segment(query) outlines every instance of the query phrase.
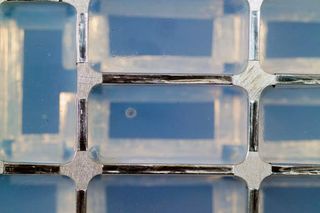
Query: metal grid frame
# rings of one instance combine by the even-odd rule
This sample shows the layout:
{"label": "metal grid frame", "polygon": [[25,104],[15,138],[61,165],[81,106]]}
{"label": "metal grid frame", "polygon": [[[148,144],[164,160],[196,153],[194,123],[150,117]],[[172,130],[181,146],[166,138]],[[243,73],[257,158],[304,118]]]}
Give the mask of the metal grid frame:
{"label": "metal grid frame", "polygon": [[[0,174],[56,174],[68,176],[76,182],[76,194],[77,200],[76,213],[86,213],[86,192],[89,181],[95,176],[101,174],[115,175],[120,174],[181,174],[214,175],[228,175],[240,177],[248,184],[248,213],[259,213],[259,188],[263,179],[271,175],[320,175],[320,165],[302,165],[298,164],[286,165],[269,164],[261,160],[259,153],[259,100],[261,92],[267,87],[282,85],[307,85],[320,86],[320,75],[290,74],[268,74],[260,68],[259,57],[260,17],[260,8],[263,0],[247,0],[250,7],[249,48],[249,59],[247,67],[244,72],[234,75],[211,75],[181,74],[177,75],[149,74],[98,73],[92,70],[88,63],[87,51],[88,43],[88,9],[90,0],[63,0],[63,2],[73,5],[77,12],[77,91],[77,129],[76,154],[71,162],[63,165],[27,164],[0,162]],[[247,91],[249,100],[249,123],[248,128],[249,136],[247,157],[241,164],[235,165],[164,165],[150,164],[142,165],[124,164],[103,165],[92,160],[88,154],[88,96],[91,89],[98,84],[192,84],[215,85],[233,85],[242,87]],[[46,0],[54,2],[62,2],[62,0]],[[1,3],[13,0],[0,0]],[[38,1],[36,0],[19,0],[24,1]]]}

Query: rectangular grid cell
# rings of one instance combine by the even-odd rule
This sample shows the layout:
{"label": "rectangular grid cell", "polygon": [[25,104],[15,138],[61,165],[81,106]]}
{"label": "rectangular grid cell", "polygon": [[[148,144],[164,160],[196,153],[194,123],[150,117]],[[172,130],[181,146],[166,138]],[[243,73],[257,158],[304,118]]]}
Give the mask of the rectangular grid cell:
{"label": "rectangular grid cell", "polygon": [[320,126],[318,114],[320,109],[319,105],[320,95],[319,97],[320,88],[301,87],[289,87],[275,88],[269,87],[263,93],[261,99],[261,127],[260,154],[266,162],[281,163],[319,163],[320,143],[319,126]]}
{"label": "rectangular grid cell", "polygon": [[210,213],[224,212],[228,213],[235,212],[242,213],[246,212],[247,206],[247,199],[246,197],[247,191],[245,183],[238,179],[230,177],[194,176],[187,176],[183,177],[173,176],[132,176],[128,175],[119,177],[105,176],[100,176],[93,179],[88,188],[88,212],[93,213],[103,212],[114,213],[122,212],[126,213],[151,212],[159,213],[164,212],[171,213],[180,212],[197,213],[195,212]]}
{"label": "rectangular grid cell", "polygon": [[75,212],[76,207],[75,202],[74,182],[70,179],[65,177],[57,176],[40,175],[36,176],[28,175],[0,175],[0,198],[2,202],[1,205],[1,212],[6,213],[27,212],[40,213],[45,212],[52,213]]}
{"label": "rectangular grid cell", "polygon": [[0,52],[2,56],[0,60],[0,78],[3,83],[0,86],[1,91],[0,98],[0,159],[13,162],[60,163],[71,160],[74,153],[74,141],[76,137],[76,106],[75,101],[77,82],[77,76],[75,60],[76,46],[73,41],[76,31],[76,10],[71,6],[64,3],[59,4],[50,2],[3,2],[0,8]]}
{"label": "rectangular grid cell", "polygon": [[89,98],[89,147],[95,159],[104,163],[124,164],[129,163],[133,164],[137,163],[148,164],[152,163],[161,164],[234,164],[242,162],[247,152],[247,98],[245,93],[241,88],[224,86],[186,85],[131,85],[105,86],[100,85],[92,89]]}
{"label": "rectangular grid cell", "polygon": [[318,36],[320,28],[320,17],[318,12],[320,7],[320,2],[316,0],[307,0],[302,3],[300,0],[265,0],[261,10],[261,38],[260,42],[261,48],[261,63],[264,70],[270,73],[290,73],[303,74],[301,73],[316,74],[320,72],[318,71],[320,51],[319,46],[320,41]]}
{"label": "rectangular grid cell", "polygon": [[290,212],[294,213],[305,212],[318,212],[320,207],[319,200],[320,191],[319,184],[319,177],[302,176],[298,177],[291,176],[285,177],[276,177],[267,178],[262,185],[261,192],[263,199],[260,204],[262,209],[264,213],[271,213]]}
{"label": "rectangular grid cell", "polygon": [[248,6],[245,0],[232,1],[210,0],[186,1],[172,0],[151,1],[145,0],[124,0],[120,1],[114,0],[92,0],[89,6],[89,16],[91,21],[89,25],[89,50],[90,55],[89,62],[93,70],[104,72],[143,73],[185,73],[240,73],[245,68],[248,56],[247,46],[248,40]]}

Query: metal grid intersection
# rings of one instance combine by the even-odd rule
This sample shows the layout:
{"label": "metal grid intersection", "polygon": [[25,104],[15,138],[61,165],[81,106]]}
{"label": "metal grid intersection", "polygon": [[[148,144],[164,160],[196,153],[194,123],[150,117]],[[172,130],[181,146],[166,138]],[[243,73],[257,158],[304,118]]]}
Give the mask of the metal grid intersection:
{"label": "metal grid intersection", "polygon": [[[88,12],[89,0],[64,0],[76,8],[77,12],[77,61],[78,83],[77,98],[78,110],[76,152],[75,156],[70,163],[63,165],[17,164],[19,163],[0,162],[0,174],[56,174],[68,176],[74,180],[76,184],[77,198],[77,213],[86,213],[86,191],[89,181],[95,176],[101,174],[186,174],[235,175],[245,180],[248,187],[248,212],[253,213],[259,212],[259,188],[260,184],[265,177],[272,175],[320,175],[320,165],[279,165],[269,164],[261,160],[258,150],[259,146],[259,100],[261,92],[267,87],[271,86],[286,85],[312,85],[316,86],[320,84],[320,75],[307,75],[269,74],[262,70],[259,63],[260,8],[263,0],[249,0],[250,10],[249,49],[249,61],[247,67],[244,72],[233,76],[227,75],[187,75],[142,74],[98,73],[92,70],[88,63],[87,51],[88,43]],[[248,130],[249,134],[248,153],[245,161],[237,165],[131,165],[103,165],[94,161],[89,157],[88,150],[88,114],[87,110],[88,104],[88,96],[91,89],[98,84],[193,84],[216,85],[233,85],[242,87],[247,91],[249,100],[249,123]],[[62,2],[59,0],[51,0],[54,2]],[[0,0],[0,3],[6,1]]]}

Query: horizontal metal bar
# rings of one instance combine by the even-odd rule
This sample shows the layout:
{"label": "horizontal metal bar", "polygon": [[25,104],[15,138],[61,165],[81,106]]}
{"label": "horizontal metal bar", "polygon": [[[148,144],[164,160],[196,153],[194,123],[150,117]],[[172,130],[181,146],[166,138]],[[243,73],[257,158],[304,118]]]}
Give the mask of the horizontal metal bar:
{"label": "horizontal metal bar", "polygon": [[272,172],[273,174],[290,175],[320,175],[320,165],[298,165],[294,166],[290,165],[273,165],[272,168]]}
{"label": "horizontal metal bar", "polygon": [[104,165],[103,168],[103,174],[200,174],[223,175],[233,175],[233,170],[232,166],[228,167],[229,166],[210,166],[184,165],[180,166],[176,165]]}
{"label": "horizontal metal bar", "polygon": [[315,75],[307,74],[309,75],[295,74],[278,74],[276,75],[277,85],[320,85],[320,75]]}
{"label": "horizontal metal bar", "polygon": [[121,74],[103,73],[103,83],[116,84],[209,84],[228,85],[232,85],[232,76],[224,75],[190,75],[158,74]]}
{"label": "horizontal metal bar", "polygon": [[6,174],[59,174],[60,170],[60,167],[57,165],[39,165],[21,164],[14,164],[4,163],[4,169],[3,173]]}

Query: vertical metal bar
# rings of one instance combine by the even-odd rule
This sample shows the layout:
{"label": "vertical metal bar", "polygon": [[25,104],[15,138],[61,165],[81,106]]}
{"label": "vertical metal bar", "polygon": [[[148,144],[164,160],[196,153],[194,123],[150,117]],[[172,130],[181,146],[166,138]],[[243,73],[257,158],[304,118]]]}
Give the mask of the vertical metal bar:
{"label": "vertical metal bar", "polygon": [[259,30],[260,24],[260,11],[258,10],[254,10],[250,12],[250,30],[249,37],[250,35],[249,56],[249,60],[252,61],[258,61],[259,59],[259,36],[260,28]]}
{"label": "vertical metal bar", "polygon": [[79,18],[78,29],[78,37],[79,43],[78,48],[78,62],[81,63],[87,62],[87,31],[88,25],[87,27],[88,14],[86,13],[80,13],[78,17]]}
{"label": "vertical metal bar", "polygon": [[79,118],[78,127],[78,151],[86,151],[88,147],[88,142],[87,123],[87,100],[85,99],[80,99],[78,105],[78,120]]}
{"label": "vertical metal bar", "polygon": [[86,191],[82,190],[78,190],[80,191],[77,191],[76,200],[76,213],[86,213],[87,199],[87,195]]}
{"label": "vertical metal bar", "polygon": [[248,192],[248,212],[251,213],[259,213],[259,190],[255,189],[249,189]]}
{"label": "vertical metal bar", "polygon": [[257,100],[253,101],[250,101],[249,104],[249,151],[256,152],[258,151],[258,147],[259,131],[259,101]]}

